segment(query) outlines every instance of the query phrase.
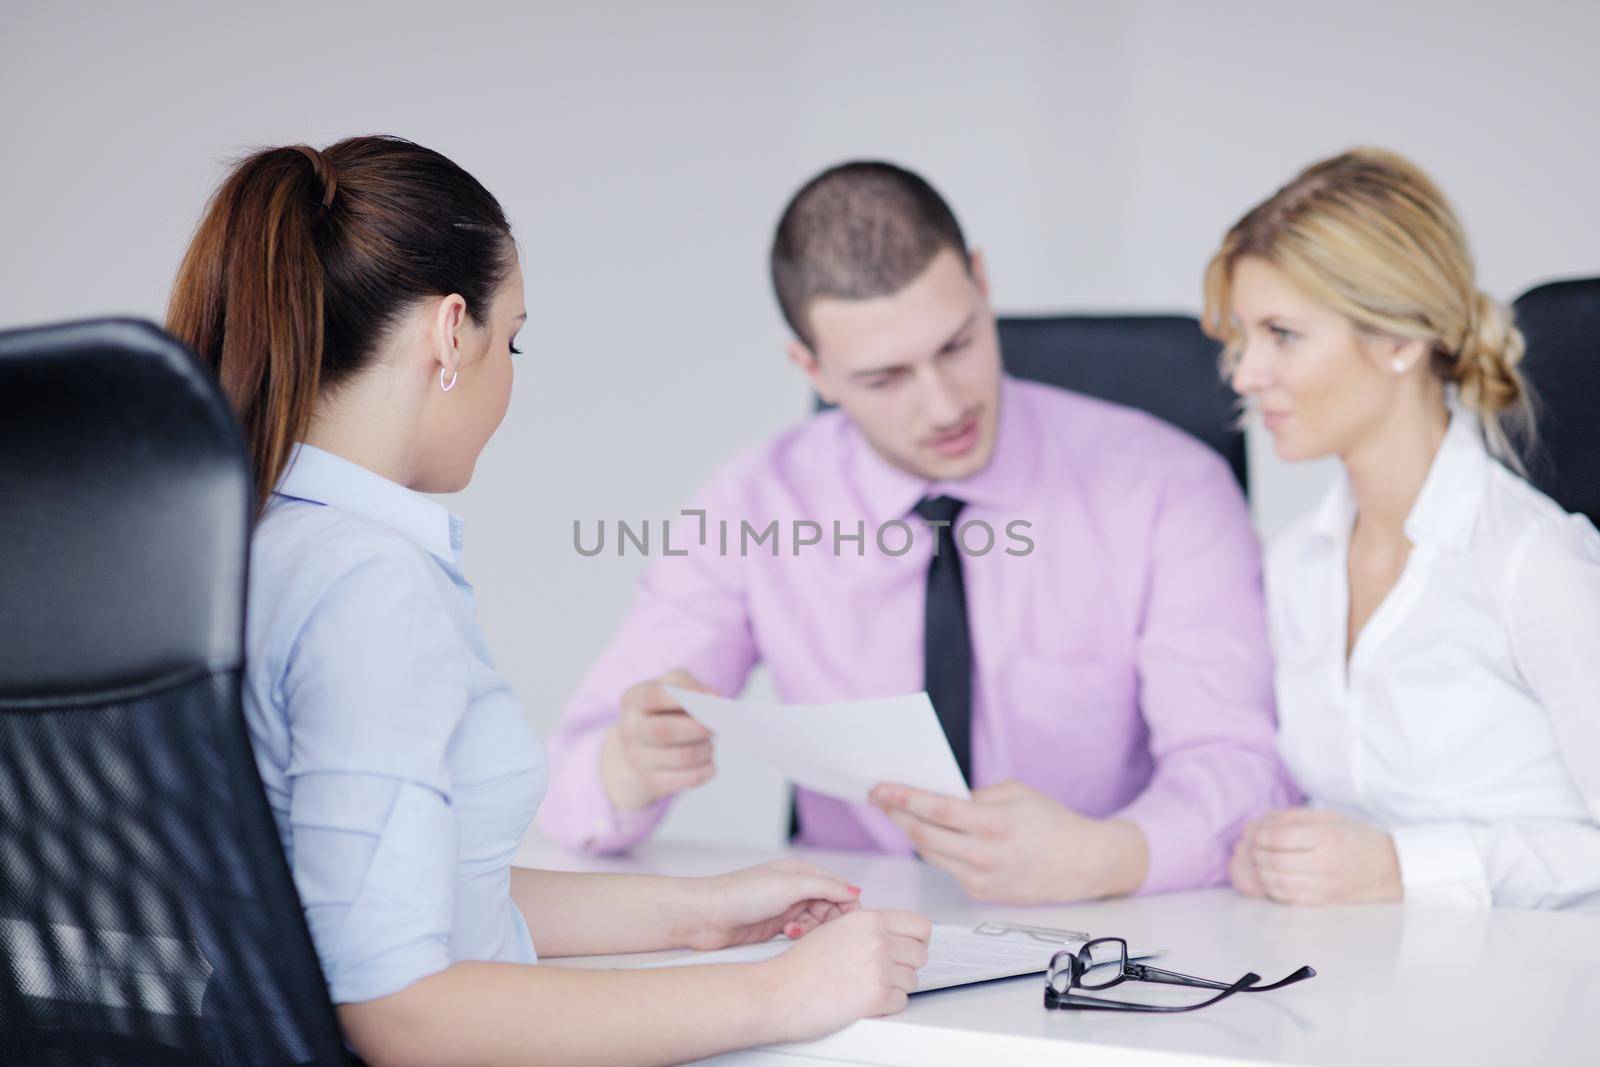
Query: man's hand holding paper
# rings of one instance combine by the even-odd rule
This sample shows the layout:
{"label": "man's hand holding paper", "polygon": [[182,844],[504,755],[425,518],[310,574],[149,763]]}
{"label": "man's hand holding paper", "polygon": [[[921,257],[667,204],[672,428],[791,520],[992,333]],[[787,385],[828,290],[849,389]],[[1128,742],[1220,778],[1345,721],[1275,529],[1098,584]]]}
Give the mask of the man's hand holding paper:
{"label": "man's hand holding paper", "polygon": [[1097,820],[1082,815],[1018,781],[1009,781],[973,790],[970,801],[937,794],[896,783],[879,784],[868,798],[906,833],[924,859],[952,874],[975,900],[1019,904],[1073,901],[1133,892],[1142,884],[1148,865],[1147,847],[1142,831],[1128,820]]}
{"label": "man's hand holding paper", "polygon": [[885,780],[901,781],[920,789],[966,799],[970,794],[925,692],[872,700],[788,705],[757,701],[735,701],[668,684],[663,691],[717,737],[771,764],[801,787],[856,803],[867,803],[870,788]]}
{"label": "man's hand holding paper", "polygon": [[686,713],[680,700],[667,691],[669,686],[698,693],[711,693],[710,689],[684,670],[675,670],[661,677],[634,685],[622,695],[619,720],[610,730],[601,749],[601,779],[614,807],[625,812],[644,808],[658,800],[706,783],[715,773],[710,730]]}

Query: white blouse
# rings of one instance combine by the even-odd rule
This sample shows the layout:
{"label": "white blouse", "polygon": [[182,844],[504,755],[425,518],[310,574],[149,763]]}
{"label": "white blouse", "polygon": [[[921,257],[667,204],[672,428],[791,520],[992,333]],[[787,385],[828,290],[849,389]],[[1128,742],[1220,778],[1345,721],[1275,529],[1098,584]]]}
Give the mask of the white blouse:
{"label": "white blouse", "polygon": [[1356,509],[1343,475],[1319,508],[1283,533],[1268,555],[1267,576],[1283,759],[1312,804],[1375,824],[1394,836],[1407,900],[1600,909],[1600,534],[1585,517],[1570,514],[1489,456],[1475,417],[1457,411],[1404,527],[1413,548],[1399,580],[1366,623],[1345,663],[1348,602],[1347,551]]}

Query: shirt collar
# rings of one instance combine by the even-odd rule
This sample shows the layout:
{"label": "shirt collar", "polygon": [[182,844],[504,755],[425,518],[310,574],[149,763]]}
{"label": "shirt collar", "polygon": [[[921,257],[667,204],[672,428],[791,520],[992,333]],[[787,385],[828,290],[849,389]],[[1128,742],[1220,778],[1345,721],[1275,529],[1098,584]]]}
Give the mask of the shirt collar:
{"label": "shirt collar", "polygon": [[1317,534],[1331,541],[1341,541],[1349,535],[1355,515],[1355,507],[1347,475],[1341,465],[1332,484],[1322,500],[1313,518],[1312,527]]}
{"label": "shirt collar", "polygon": [[1485,494],[1491,461],[1484,443],[1480,423],[1471,413],[1458,409],[1453,412],[1450,424],[1422,488],[1405,524],[1406,535],[1413,544],[1437,544],[1443,547],[1458,549],[1467,545]]}
{"label": "shirt collar", "polygon": [[926,497],[949,496],[993,510],[1015,508],[1027,501],[1034,479],[1036,428],[1015,380],[1008,375],[1002,375],[994,450],[984,468],[958,481],[931,481],[909,473],[883,459],[852,424],[848,429],[854,445],[853,470],[870,517],[879,524],[908,515],[916,503]]}
{"label": "shirt collar", "polygon": [[440,504],[355,463],[311,445],[300,443],[291,452],[288,465],[275,490],[278,495],[325,505],[381,523],[408,537],[444,563],[454,565],[462,542],[462,520]]}
{"label": "shirt collar", "polygon": [[[1466,410],[1454,408],[1443,440],[1403,527],[1412,545],[1430,544],[1458,550],[1468,544],[1485,492],[1491,462],[1477,417]],[[1312,521],[1315,532],[1333,541],[1348,538],[1356,510],[1347,475],[1341,470]]]}

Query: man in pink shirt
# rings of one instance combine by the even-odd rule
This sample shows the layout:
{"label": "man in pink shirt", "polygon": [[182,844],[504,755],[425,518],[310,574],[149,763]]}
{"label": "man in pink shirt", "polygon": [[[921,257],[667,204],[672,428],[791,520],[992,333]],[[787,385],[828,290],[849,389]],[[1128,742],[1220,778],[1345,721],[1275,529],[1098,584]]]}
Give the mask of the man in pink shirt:
{"label": "man in pink shirt", "polygon": [[572,848],[623,851],[650,834],[674,795],[713,776],[713,739],[662,689],[662,681],[736,695],[759,661],[786,702],[842,701],[928,689],[973,794],[971,802],[883,782],[865,806],[798,791],[798,844],[917,853],[953,874],[975,898],[1019,904],[1219,884],[1241,824],[1292,799],[1275,752],[1271,675],[1256,539],[1230,468],[1209,448],[1145,413],[1004,376],[982,254],[969,251],[951,210],[922,178],[886,163],[849,163],[821,173],[798,192],[782,216],[771,253],[774,288],[795,336],[788,354],[819,395],[836,406],[719,469],[670,533],[670,551],[653,561],[620,632],[583,681],[552,741],[553,780],[540,817],[548,834]]}

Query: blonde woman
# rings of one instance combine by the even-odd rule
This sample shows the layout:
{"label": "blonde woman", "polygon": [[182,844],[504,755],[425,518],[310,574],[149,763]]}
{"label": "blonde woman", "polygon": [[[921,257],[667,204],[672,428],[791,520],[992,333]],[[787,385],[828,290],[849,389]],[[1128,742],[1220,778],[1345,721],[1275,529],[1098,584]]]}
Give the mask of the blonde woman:
{"label": "blonde woman", "polygon": [[1531,430],[1530,396],[1517,368],[1524,344],[1506,308],[1478,290],[1463,229],[1439,190],[1417,167],[1391,152],[1360,148],[1313,165],[1236,223],[1206,270],[1206,328],[1224,342],[1234,388],[1251,403],[1287,461],[1337,455],[1342,474],[1320,507],[1284,532],[1269,553],[1267,570],[1282,754],[1310,806],[1272,813],[1249,825],[1231,859],[1232,883],[1246,894],[1297,904],[1430,900],[1489,906],[1600,908],[1600,535],[1586,519],[1566,512],[1519,476],[1506,429]]}

